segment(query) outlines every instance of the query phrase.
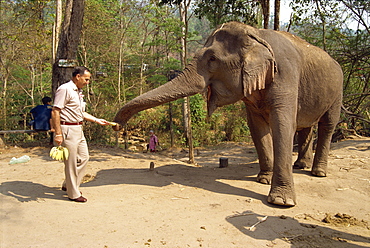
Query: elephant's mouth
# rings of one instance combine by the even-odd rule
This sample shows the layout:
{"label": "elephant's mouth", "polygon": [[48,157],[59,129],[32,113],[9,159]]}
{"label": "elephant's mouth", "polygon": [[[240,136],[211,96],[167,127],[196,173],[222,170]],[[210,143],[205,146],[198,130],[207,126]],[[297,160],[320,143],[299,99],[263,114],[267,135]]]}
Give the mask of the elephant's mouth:
{"label": "elephant's mouth", "polygon": [[234,91],[229,88],[224,87],[222,82],[218,81],[215,80],[207,86],[205,94],[207,100],[207,104],[208,116],[211,116],[214,111],[219,107],[225,106],[226,105],[233,104],[240,100],[244,97],[241,89]]}
{"label": "elephant's mouth", "polygon": [[212,88],[212,84],[211,84],[209,85],[208,85],[206,94],[207,100],[207,108],[208,116],[211,116],[213,112],[217,109],[217,106],[215,96],[211,93],[213,93]]}
{"label": "elephant's mouth", "polygon": [[207,90],[207,104],[210,100],[212,91],[211,86],[212,85],[208,85]]}

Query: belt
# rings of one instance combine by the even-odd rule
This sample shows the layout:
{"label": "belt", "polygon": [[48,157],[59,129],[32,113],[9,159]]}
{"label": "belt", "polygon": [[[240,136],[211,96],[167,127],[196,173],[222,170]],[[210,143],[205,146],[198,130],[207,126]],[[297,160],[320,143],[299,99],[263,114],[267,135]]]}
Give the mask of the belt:
{"label": "belt", "polygon": [[82,122],[70,123],[70,122],[61,121],[61,125],[81,125],[84,123]]}

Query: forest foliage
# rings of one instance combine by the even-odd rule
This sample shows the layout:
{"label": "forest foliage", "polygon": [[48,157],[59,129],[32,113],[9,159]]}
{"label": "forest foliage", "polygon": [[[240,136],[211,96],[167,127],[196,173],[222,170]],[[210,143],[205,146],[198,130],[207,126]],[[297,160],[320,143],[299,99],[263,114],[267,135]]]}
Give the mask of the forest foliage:
{"label": "forest foliage", "polygon": [[[183,24],[180,20],[176,1],[102,0],[87,0],[85,4],[84,23],[78,53],[78,64],[89,67],[94,74],[93,81],[85,91],[89,112],[98,117],[112,120],[122,105],[137,96],[167,82],[171,71],[176,70],[181,71],[180,55],[181,47],[179,40],[182,34],[181,28]],[[55,0],[0,0],[0,126],[0,130],[27,129],[30,118],[29,110],[40,103],[42,97],[51,95],[53,27],[55,20]],[[318,0],[289,0],[292,11],[290,19],[281,23],[280,30],[287,30],[326,50],[342,67],[344,74],[344,88],[343,111],[340,127],[352,130],[361,135],[370,136],[370,89],[370,34],[369,23],[370,3],[365,0],[322,1]],[[262,27],[262,14],[260,1],[246,0],[200,1],[193,1],[188,15],[189,19],[187,43],[189,58],[202,46],[205,40],[216,25],[225,21],[238,20],[256,27]],[[249,139],[249,132],[246,122],[244,105],[240,102],[219,109],[211,117],[207,117],[205,102],[201,95],[194,95],[190,103],[194,146],[215,144],[222,141],[245,141]],[[162,143],[168,143],[170,125],[168,115],[168,103],[139,113],[128,122],[127,129],[131,135],[146,135],[151,128],[158,133]],[[110,128],[87,124],[85,128],[85,134],[90,141],[107,144],[114,143],[115,134]],[[182,98],[172,103],[173,123],[176,145],[185,144],[182,120]],[[12,141],[25,138],[19,136],[7,136]]]}

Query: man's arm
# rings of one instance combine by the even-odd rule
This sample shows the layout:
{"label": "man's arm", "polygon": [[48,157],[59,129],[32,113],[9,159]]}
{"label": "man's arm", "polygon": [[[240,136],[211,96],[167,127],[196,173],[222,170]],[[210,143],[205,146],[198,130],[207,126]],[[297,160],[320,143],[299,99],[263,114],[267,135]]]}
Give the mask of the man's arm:
{"label": "man's arm", "polygon": [[50,118],[49,122],[50,126],[50,130],[48,131],[52,132],[56,131],[54,129],[54,125],[52,120],[54,119]]}
{"label": "man's arm", "polygon": [[104,119],[99,119],[86,112],[83,113],[84,119],[84,120],[92,122],[95,122],[101,125],[106,126],[104,125],[109,125],[110,123]]}
{"label": "man's arm", "polygon": [[56,145],[61,145],[63,141],[62,130],[61,131],[60,118],[60,114],[61,110],[59,108],[55,107],[53,107],[52,112],[52,127],[54,128],[55,132],[55,136],[54,141],[58,144]]}

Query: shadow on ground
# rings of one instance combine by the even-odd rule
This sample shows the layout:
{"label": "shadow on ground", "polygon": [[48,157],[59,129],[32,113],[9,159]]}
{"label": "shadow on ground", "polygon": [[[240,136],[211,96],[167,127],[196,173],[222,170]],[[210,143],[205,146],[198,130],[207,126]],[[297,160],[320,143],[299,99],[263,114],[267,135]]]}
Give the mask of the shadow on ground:
{"label": "shadow on ground", "polygon": [[53,187],[49,187],[41,184],[28,181],[11,181],[7,182],[0,183],[0,193],[4,195],[13,197],[19,201],[19,202],[23,202],[38,201],[42,199],[46,199],[63,200],[62,195],[66,193],[63,193],[59,188]]}
{"label": "shadow on ground", "polygon": [[143,185],[157,187],[163,187],[174,183],[186,186],[200,188],[217,193],[243,196],[259,200],[267,204],[265,200],[266,196],[249,190],[233,186],[220,181],[223,180],[255,181],[255,177],[258,172],[258,164],[248,165],[238,165],[225,168],[214,168],[187,166],[183,164],[172,164],[155,168],[153,172],[148,169],[131,169],[117,168],[100,170],[92,181],[83,184],[82,187],[94,187],[106,185],[118,185],[122,184],[139,185]]}
{"label": "shadow on ground", "polygon": [[[326,248],[351,248],[370,247],[370,238],[339,231],[337,230],[322,226],[302,223],[293,218],[285,216],[263,216],[250,211],[247,211],[242,213],[227,217],[226,220],[244,234],[259,240],[268,240],[272,242],[277,239],[280,239],[291,244],[293,248],[296,247],[307,247],[305,248],[321,247],[324,243]],[[266,220],[258,224],[258,222],[265,218]],[[251,228],[254,224],[255,228]]]}

